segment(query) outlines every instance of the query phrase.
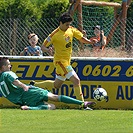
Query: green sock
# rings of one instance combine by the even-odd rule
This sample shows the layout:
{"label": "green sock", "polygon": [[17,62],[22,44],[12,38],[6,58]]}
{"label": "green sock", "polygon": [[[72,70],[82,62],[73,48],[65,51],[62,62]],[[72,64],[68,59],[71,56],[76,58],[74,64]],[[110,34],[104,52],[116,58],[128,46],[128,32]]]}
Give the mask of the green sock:
{"label": "green sock", "polygon": [[38,105],[40,106],[33,107],[29,107],[29,110],[48,110],[48,105]]}
{"label": "green sock", "polygon": [[79,100],[63,95],[60,95],[59,97],[59,101],[62,102],[70,104],[76,104],[80,105],[84,102]]}

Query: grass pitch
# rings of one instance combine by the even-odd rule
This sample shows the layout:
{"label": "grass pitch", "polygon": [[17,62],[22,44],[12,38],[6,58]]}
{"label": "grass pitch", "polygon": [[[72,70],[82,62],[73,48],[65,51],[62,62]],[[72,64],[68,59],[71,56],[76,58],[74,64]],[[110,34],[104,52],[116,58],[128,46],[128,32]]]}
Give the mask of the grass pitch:
{"label": "grass pitch", "polygon": [[95,110],[91,111],[79,110],[49,110],[51,111],[45,110],[37,110],[35,111],[31,110],[23,111],[19,109],[1,109],[0,112],[0,133],[132,133],[133,131],[133,111],[129,110],[125,111],[126,110]]}

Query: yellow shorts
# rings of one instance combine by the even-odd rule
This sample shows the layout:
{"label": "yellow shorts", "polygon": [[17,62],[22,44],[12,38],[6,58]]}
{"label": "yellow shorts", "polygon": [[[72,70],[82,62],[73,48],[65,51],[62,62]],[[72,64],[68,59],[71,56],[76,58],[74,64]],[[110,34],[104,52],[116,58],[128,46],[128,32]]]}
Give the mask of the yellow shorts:
{"label": "yellow shorts", "polygon": [[53,64],[55,64],[56,72],[57,75],[60,76],[65,76],[67,74],[69,74],[67,73],[73,70],[72,66],[66,63],[66,62],[57,61]]}

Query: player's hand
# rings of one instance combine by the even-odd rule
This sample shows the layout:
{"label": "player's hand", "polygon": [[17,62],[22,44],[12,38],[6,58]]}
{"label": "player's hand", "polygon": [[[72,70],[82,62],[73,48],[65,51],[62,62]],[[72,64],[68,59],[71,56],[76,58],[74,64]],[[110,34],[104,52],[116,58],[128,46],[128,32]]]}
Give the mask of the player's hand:
{"label": "player's hand", "polygon": [[26,86],[26,84],[23,88],[24,91],[28,91],[30,87],[31,86]]}
{"label": "player's hand", "polygon": [[92,40],[93,44],[95,44],[99,41],[96,39],[94,39]]}

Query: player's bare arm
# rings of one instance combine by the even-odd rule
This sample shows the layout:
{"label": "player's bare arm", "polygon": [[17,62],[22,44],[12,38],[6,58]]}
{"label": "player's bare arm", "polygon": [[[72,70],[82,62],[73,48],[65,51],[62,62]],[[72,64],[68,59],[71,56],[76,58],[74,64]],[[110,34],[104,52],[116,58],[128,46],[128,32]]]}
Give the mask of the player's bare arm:
{"label": "player's bare arm", "polygon": [[92,41],[90,40],[85,37],[83,37],[79,40],[81,43],[88,44],[92,44],[92,45],[97,42],[94,41],[96,40]]}
{"label": "player's bare arm", "polygon": [[42,45],[41,48],[43,52],[47,52],[49,55],[53,56],[53,51],[52,47],[47,48],[46,46]]}
{"label": "player's bare arm", "polygon": [[29,91],[27,90],[31,87],[24,84],[18,80],[15,80],[13,83],[14,85],[19,87],[23,88],[24,91]]}

